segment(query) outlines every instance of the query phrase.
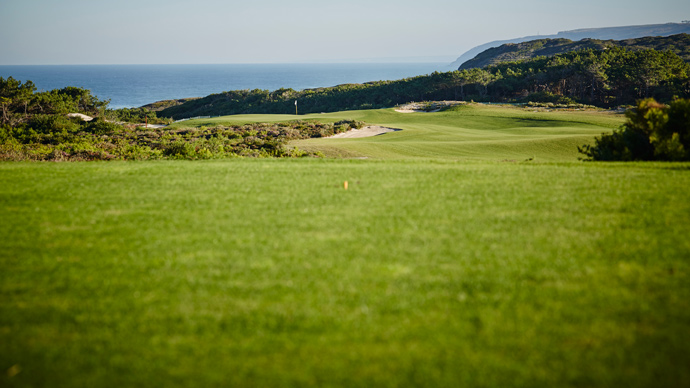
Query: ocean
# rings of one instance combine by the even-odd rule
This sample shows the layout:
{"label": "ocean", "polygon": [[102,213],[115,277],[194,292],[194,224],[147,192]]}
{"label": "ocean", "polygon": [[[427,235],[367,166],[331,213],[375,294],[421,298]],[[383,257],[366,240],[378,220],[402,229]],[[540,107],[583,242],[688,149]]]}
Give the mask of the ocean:
{"label": "ocean", "polygon": [[303,89],[332,86],[348,83],[359,83],[382,80],[394,80],[441,71],[450,71],[449,63],[349,63],[345,64],[219,64],[197,65],[34,65],[24,66],[6,65],[0,66],[0,77],[11,77],[23,81],[31,80],[37,87],[37,91],[46,91],[71,86],[86,88],[99,98],[110,100],[109,108],[137,107],[161,100],[203,96],[230,90],[259,89],[275,90],[281,88]]}

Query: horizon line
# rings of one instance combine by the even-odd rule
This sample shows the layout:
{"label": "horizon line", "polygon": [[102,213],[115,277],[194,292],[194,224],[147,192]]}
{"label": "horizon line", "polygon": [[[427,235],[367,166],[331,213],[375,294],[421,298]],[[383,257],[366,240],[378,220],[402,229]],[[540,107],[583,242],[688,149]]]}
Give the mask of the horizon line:
{"label": "horizon line", "polygon": [[442,64],[448,61],[384,61],[379,62],[373,61],[369,61],[355,62],[351,62],[238,62],[216,63],[72,63],[38,64],[0,64],[0,66],[179,66],[202,65],[331,65],[354,64]]}
{"label": "horizon line", "polygon": [[0,66],[145,66],[150,65],[154,66],[173,65],[294,65],[325,64],[396,64],[405,63],[412,64],[416,63],[423,64],[431,64],[452,63],[456,58],[452,56],[442,56],[417,57],[418,59],[412,59],[416,57],[385,58],[363,58],[355,60],[349,60],[345,59],[339,60],[288,61],[284,62],[264,62],[260,61],[252,62],[207,62],[153,63],[12,63],[0,63]]}

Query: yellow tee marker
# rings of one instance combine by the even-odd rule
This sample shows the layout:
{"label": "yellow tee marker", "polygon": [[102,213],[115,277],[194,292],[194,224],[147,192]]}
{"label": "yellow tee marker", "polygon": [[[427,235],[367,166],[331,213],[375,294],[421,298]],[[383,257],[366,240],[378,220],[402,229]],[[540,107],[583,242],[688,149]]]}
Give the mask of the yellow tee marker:
{"label": "yellow tee marker", "polygon": [[348,188],[348,181],[344,181],[344,182],[343,186],[346,191]]}

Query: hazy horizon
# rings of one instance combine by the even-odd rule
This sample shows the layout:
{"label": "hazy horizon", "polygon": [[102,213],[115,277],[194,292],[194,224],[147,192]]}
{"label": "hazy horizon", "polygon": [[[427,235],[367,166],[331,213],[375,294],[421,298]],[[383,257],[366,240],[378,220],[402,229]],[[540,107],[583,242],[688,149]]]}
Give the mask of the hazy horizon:
{"label": "hazy horizon", "polygon": [[445,64],[449,66],[451,62],[455,60],[455,56],[432,57],[422,57],[418,58],[402,57],[374,58],[355,58],[347,59],[317,60],[308,61],[262,62],[222,62],[212,63],[208,62],[198,63],[194,62],[166,63],[69,63],[47,63],[43,64],[29,63],[5,64],[0,64],[0,66],[99,66],[155,66],[176,65],[180,66],[187,65],[278,65],[282,64],[287,65],[336,64],[384,64],[388,63],[431,64]]}
{"label": "hazy horizon", "polygon": [[422,3],[407,0],[379,1],[353,0],[347,3],[330,3],[314,0],[297,0],[290,2],[258,0],[248,4],[218,0],[200,0],[193,3],[179,0],[122,0],[117,3],[99,0],[3,0],[0,4],[0,65],[199,64],[328,63],[451,62],[470,48],[492,41],[535,35],[546,35],[574,29],[669,23],[690,19],[690,3],[678,0],[662,0],[655,3],[615,0],[604,3],[592,0],[584,0],[578,3],[554,3],[543,0],[510,1],[502,0],[491,3],[433,0]]}

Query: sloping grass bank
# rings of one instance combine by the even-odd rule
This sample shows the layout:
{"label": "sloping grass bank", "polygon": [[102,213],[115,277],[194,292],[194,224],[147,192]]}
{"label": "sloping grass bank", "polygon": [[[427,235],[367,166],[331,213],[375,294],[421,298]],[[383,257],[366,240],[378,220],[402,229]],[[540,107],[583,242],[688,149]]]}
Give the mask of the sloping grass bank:
{"label": "sloping grass bank", "polygon": [[518,163],[429,161],[282,160],[255,160],[0,164],[0,369],[0,387],[178,386],[319,386],[612,387],[686,386],[690,384],[690,242],[687,238],[690,176],[687,164]]}

